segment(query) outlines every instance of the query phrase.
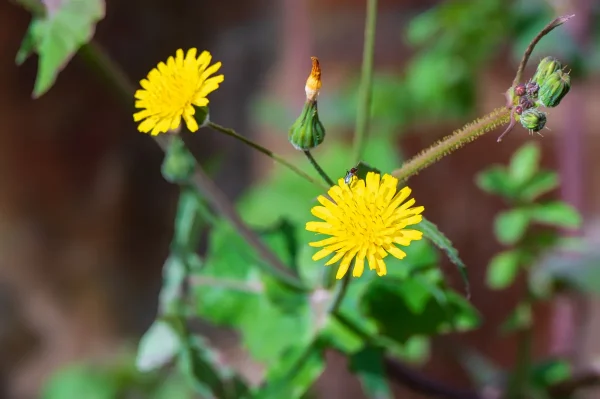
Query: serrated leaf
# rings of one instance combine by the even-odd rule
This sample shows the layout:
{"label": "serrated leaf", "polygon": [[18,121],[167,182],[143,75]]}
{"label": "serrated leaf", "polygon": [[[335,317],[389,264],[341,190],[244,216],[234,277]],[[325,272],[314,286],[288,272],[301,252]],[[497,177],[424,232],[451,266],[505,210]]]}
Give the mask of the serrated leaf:
{"label": "serrated leaf", "polygon": [[494,256],[490,262],[487,271],[487,283],[490,288],[499,290],[508,287],[515,279],[519,269],[520,253],[515,250],[502,252]]}
{"label": "serrated leaf", "polygon": [[95,24],[104,17],[104,2],[100,0],[61,0],[52,3],[53,9],[48,8],[50,3],[46,2],[47,12],[42,16],[38,15],[34,16],[27,33],[25,45],[17,56],[17,62],[23,62],[33,49],[39,56],[38,72],[33,94],[34,98],[41,97],[54,83],[58,74],[64,67],[80,47],[91,39],[95,30]]}
{"label": "serrated leaf", "polygon": [[509,174],[512,181],[519,186],[525,183],[533,177],[538,169],[540,156],[540,150],[538,144],[535,142],[528,142],[519,148],[512,156],[509,166]]}
{"label": "serrated leaf", "polygon": [[163,366],[172,360],[178,354],[180,345],[180,340],[177,332],[172,328],[170,324],[165,321],[158,319],[151,326],[142,337],[140,341],[136,361],[137,369],[143,372],[153,371]]}
{"label": "serrated leaf", "polygon": [[512,198],[515,194],[515,186],[511,179],[505,167],[500,165],[495,165],[488,168],[488,169],[477,174],[476,179],[476,183],[479,188],[487,193],[500,195],[507,198]]}
{"label": "serrated leaf", "polygon": [[571,206],[561,201],[555,201],[542,204],[537,204],[532,207],[530,212],[532,220],[539,223],[558,227],[575,229],[581,226],[582,221],[581,216],[577,210]]}
{"label": "serrated leaf", "polygon": [[529,212],[525,209],[518,208],[502,212],[497,215],[495,219],[494,226],[495,234],[499,241],[501,243],[505,245],[513,245],[519,241],[524,235],[529,225]]}
{"label": "serrated leaf", "polygon": [[366,396],[372,399],[391,399],[394,397],[387,382],[387,376],[385,370],[383,361],[386,350],[376,347],[368,346],[349,357],[350,362],[349,367],[353,374],[355,374],[359,380]]}
{"label": "serrated leaf", "polygon": [[465,288],[467,297],[470,297],[470,288],[467,269],[463,261],[459,258],[458,251],[453,246],[451,241],[438,229],[436,225],[424,218],[415,228],[418,230],[423,232],[424,236],[445,253],[451,262],[457,267]]}
{"label": "serrated leaf", "polygon": [[557,173],[552,171],[540,171],[534,175],[532,179],[520,188],[519,197],[525,201],[529,202],[533,201],[540,196],[549,192],[558,187],[559,183],[559,179]]}
{"label": "serrated leaf", "polygon": [[307,392],[324,370],[325,364],[319,345],[314,343],[304,347],[297,347],[287,352],[277,366],[269,370],[266,377],[267,385],[256,392],[253,398],[258,399],[299,399]]}

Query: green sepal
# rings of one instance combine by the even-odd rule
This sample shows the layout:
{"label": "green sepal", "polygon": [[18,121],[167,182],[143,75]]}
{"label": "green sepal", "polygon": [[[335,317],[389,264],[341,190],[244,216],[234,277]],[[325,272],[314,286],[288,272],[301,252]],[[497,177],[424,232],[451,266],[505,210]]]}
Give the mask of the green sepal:
{"label": "green sepal", "polygon": [[296,149],[304,151],[314,148],[323,142],[325,137],[325,130],[319,119],[318,113],[317,102],[315,101],[307,101],[304,106],[301,114],[291,127],[289,131],[288,138],[290,142]]}

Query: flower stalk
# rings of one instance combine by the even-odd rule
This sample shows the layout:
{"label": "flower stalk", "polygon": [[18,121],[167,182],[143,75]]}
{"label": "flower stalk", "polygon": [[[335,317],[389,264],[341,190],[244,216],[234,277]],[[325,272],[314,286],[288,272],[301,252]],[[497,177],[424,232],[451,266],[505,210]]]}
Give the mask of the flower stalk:
{"label": "flower stalk", "polygon": [[510,121],[510,112],[508,108],[503,107],[493,111],[493,112],[466,125],[462,128],[447,136],[402,165],[402,167],[392,172],[392,175],[402,182],[444,157],[486,133]]}

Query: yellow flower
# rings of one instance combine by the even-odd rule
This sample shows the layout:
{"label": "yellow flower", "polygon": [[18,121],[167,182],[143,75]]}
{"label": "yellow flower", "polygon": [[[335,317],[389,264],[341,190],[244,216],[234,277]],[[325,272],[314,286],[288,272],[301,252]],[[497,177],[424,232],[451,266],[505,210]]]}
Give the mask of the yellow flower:
{"label": "yellow flower", "polygon": [[332,186],[328,193],[332,200],[320,195],[318,200],[322,206],[313,206],[311,213],[324,221],[317,222],[313,221],[306,224],[306,230],[332,236],[323,240],[310,243],[312,247],[324,247],[313,256],[313,260],[317,261],[331,254],[336,253],[325,265],[330,265],[341,261],[335,278],[340,279],[346,274],[353,259],[356,258],[352,274],[356,278],[362,275],[366,258],[371,270],[375,269],[379,277],[386,274],[385,258],[389,253],[400,260],[407,255],[394,244],[408,246],[412,240],[421,240],[422,232],[405,227],[421,222],[424,206],[414,207],[415,199],[406,200],[412,191],[407,186],[397,192],[398,180],[387,173],[380,180],[380,175],[370,171],[364,180],[353,178],[350,187],[340,178],[337,186]]}
{"label": "yellow flower", "polygon": [[143,110],[134,114],[134,121],[142,121],[137,128],[142,132],[157,135],[179,127],[182,116],[190,132],[198,131],[198,124],[194,118],[195,110],[194,106],[205,106],[210,102],[205,96],[217,89],[224,78],[223,74],[208,78],[218,71],[221,66],[220,61],[209,67],[212,57],[209,52],[203,51],[197,58],[197,48],[190,48],[185,57],[182,49],[177,49],[175,58],[169,57],[166,64],[161,61],[157,67],[151,70],[146,79],[140,81],[142,89],[135,92],[135,107]]}

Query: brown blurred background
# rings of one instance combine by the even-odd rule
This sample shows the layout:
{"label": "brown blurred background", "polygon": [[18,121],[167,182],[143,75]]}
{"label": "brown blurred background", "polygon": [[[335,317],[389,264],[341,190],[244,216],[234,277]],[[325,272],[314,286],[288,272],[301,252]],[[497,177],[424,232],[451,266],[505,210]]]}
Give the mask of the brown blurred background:
{"label": "brown blurred background", "polygon": [[[110,358],[146,330],[155,316],[163,262],[168,253],[177,189],[163,180],[159,172],[162,154],[150,138],[138,133],[130,116],[78,57],[69,64],[52,89],[38,101],[30,99],[36,72],[35,58],[18,67],[13,62],[31,16],[16,4],[1,2],[0,11],[0,241],[0,398],[35,398],[42,383],[57,367],[78,360]],[[298,108],[307,71],[307,60],[313,53],[321,57],[328,91],[341,86],[361,65],[364,0],[224,0],[213,2],[187,0],[108,2],[106,17],[97,27],[96,38],[134,80],[139,80],[151,67],[181,47],[208,48],[222,63],[227,82],[211,98],[211,118],[253,137],[280,152],[290,152],[284,132],[252,122],[249,104],[259,92],[278,97],[291,109]],[[481,192],[473,183],[474,174],[493,162],[506,163],[514,149],[530,138],[521,129],[500,145],[494,142],[499,132],[488,135],[418,175],[411,183],[428,211],[428,216],[452,239],[470,270],[474,303],[486,319],[480,330],[453,338],[471,344],[505,367],[513,363],[516,352],[514,337],[502,338],[495,331],[514,306],[522,286],[503,292],[489,292],[484,283],[486,263],[500,248],[491,233],[494,215],[504,206],[501,201]],[[600,81],[597,73],[575,83],[565,105],[552,113],[552,131],[535,139],[543,146],[543,163],[568,176],[562,196],[583,211],[589,226],[600,210],[597,154],[600,143],[595,127],[600,124]],[[566,341],[555,337],[556,308],[536,308],[535,351],[539,357],[555,350],[578,353],[578,362],[589,362],[600,349],[600,306],[592,299],[583,299],[584,317],[559,319],[575,325]],[[217,173],[227,194],[236,198],[252,180],[268,172],[273,164],[226,137],[200,131],[194,139],[199,157],[220,153],[224,161]],[[401,73],[411,54],[401,37],[405,25],[413,16],[439,2],[431,0],[380,1],[376,54],[376,67]],[[479,115],[504,104],[502,94],[513,79],[515,64],[506,54],[497,54],[477,78]],[[330,366],[318,384],[318,391],[326,398],[361,398],[359,386],[345,370],[344,360],[331,354]],[[426,127],[412,126],[397,143],[408,157],[468,120]],[[437,340],[425,372],[457,387],[468,382],[453,360],[435,350],[449,344],[447,338]],[[568,28],[581,44],[589,40],[590,22],[584,11],[594,3],[581,0],[562,5],[579,15]],[[420,398],[398,389],[398,398]],[[460,281],[448,265],[448,278]],[[560,157],[570,145],[569,158]]]}

